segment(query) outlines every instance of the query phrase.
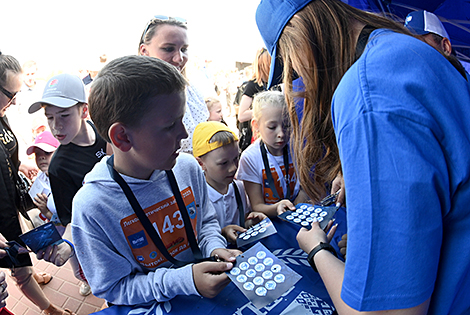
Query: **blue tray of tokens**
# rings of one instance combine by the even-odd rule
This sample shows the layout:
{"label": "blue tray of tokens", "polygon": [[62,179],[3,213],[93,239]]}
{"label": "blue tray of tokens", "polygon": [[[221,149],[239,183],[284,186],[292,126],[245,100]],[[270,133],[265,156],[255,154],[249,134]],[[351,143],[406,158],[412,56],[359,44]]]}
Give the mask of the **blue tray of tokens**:
{"label": "blue tray of tokens", "polygon": [[269,218],[262,219],[262,221],[246,230],[246,231],[239,234],[237,240],[237,247],[241,247],[246,245],[260,240],[261,239],[271,235],[277,233],[276,229],[272,222]]}
{"label": "blue tray of tokens", "polygon": [[319,222],[321,228],[325,229],[329,222],[334,216],[339,207],[333,206],[321,206],[304,203],[296,204],[296,210],[294,211],[289,210],[277,216],[281,219],[296,225],[310,229],[312,222],[317,221]]}
{"label": "blue tray of tokens", "polygon": [[302,277],[290,268],[259,242],[253,246],[242,254],[237,257],[233,268],[226,273],[231,280],[252,303],[256,308],[260,309],[273,302],[295,285]]}

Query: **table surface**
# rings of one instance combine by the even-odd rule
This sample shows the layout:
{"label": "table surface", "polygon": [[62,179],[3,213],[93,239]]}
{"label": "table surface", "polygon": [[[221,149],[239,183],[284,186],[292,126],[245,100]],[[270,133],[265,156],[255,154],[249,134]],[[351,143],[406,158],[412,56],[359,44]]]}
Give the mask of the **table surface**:
{"label": "table surface", "polygon": [[[223,314],[258,315],[271,313],[276,314],[333,314],[334,308],[319,274],[315,273],[307,261],[307,255],[299,248],[295,237],[300,227],[276,218],[272,220],[277,230],[277,233],[262,239],[261,243],[293,270],[303,277],[289,291],[272,303],[261,309],[257,309],[232,282],[215,298],[209,299],[196,296],[178,296],[171,300],[163,303],[155,303],[144,306],[114,306],[92,314],[101,315],[146,314],[150,315],[155,314]],[[337,243],[346,230],[346,214],[344,208],[340,208],[335,216],[338,229],[331,244],[338,250]],[[241,250],[246,250],[256,243],[245,245]]]}

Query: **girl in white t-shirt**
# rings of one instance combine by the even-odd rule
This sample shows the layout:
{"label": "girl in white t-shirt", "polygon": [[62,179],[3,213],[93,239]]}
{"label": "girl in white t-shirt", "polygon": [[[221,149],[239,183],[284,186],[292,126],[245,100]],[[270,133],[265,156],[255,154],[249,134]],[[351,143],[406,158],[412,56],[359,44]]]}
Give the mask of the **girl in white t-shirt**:
{"label": "girl in white t-shirt", "polygon": [[300,187],[289,151],[287,143],[289,135],[288,130],[288,116],[286,112],[285,96],[280,91],[265,91],[255,95],[253,102],[253,115],[252,124],[253,130],[259,134],[259,138],[245,150],[241,156],[237,179],[243,180],[253,211],[263,212],[271,218],[287,210],[295,210],[294,201],[299,194]]}

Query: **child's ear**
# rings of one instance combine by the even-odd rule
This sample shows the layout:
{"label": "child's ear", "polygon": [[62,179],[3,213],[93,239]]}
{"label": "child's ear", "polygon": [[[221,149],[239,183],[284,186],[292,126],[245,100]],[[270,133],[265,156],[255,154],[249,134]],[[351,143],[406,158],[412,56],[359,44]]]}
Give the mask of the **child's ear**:
{"label": "child's ear", "polygon": [[251,122],[252,128],[253,130],[258,131],[259,129],[259,125],[257,120],[253,118]]}
{"label": "child's ear", "polygon": [[108,132],[108,135],[110,139],[112,144],[121,151],[126,152],[128,152],[132,147],[132,142],[130,137],[129,137],[127,128],[121,123],[120,122],[116,122],[111,125]]}
{"label": "child's ear", "polygon": [[205,164],[201,158],[202,157],[195,157],[199,164],[203,170],[203,171],[207,171],[206,170]]}
{"label": "child's ear", "polygon": [[88,105],[89,104],[85,103],[81,110],[81,114],[80,114],[82,119],[84,119],[88,117],[89,110],[88,109]]}

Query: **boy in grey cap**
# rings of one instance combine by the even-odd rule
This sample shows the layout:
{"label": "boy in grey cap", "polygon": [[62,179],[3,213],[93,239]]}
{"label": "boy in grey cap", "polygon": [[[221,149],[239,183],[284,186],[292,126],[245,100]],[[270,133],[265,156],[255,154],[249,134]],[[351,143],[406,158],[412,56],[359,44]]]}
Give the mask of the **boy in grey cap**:
{"label": "boy in grey cap", "polygon": [[[82,185],[83,178],[106,153],[106,142],[97,132],[93,124],[87,120],[88,114],[88,107],[85,90],[82,80],[77,76],[66,74],[61,74],[51,78],[47,83],[41,100],[31,105],[28,112],[32,114],[43,107],[51,131],[55,138],[59,141],[60,145],[52,158],[49,168],[49,174],[52,192],[59,219],[66,228],[63,237],[66,241],[55,248],[47,248],[42,252],[38,253],[38,259],[49,261],[59,266],[64,264],[74,252],[74,248],[71,242],[71,232],[70,228],[72,207],[72,200],[76,193]],[[79,294],[88,295],[91,291],[82,272],[75,276],[83,281]]]}

